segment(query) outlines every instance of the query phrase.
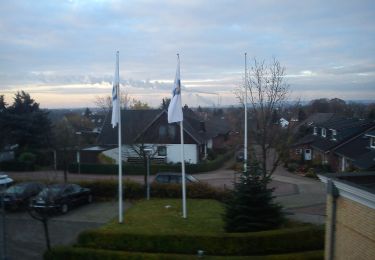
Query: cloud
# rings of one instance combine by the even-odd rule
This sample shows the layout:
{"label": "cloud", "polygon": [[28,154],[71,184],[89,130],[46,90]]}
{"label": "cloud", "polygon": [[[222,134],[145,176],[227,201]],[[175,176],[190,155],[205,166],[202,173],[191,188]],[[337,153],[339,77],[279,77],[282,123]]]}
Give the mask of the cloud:
{"label": "cloud", "polygon": [[[177,51],[181,54],[181,76],[186,88],[209,92],[229,93],[242,81],[243,65],[243,54],[246,50],[250,56],[268,60],[275,55],[287,69],[288,79],[293,88],[304,89],[315,88],[322,89],[321,95],[325,95],[324,89],[328,91],[343,91],[341,86],[346,85],[345,90],[358,89],[349,93],[359,96],[375,81],[375,44],[375,1],[363,1],[359,4],[353,1],[257,1],[172,1],[128,1],[108,0],[36,1],[17,0],[0,2],[0,90],[21,89],[28,86],[51,88],[52,93],[57,90],[53,86],[61,86],[61,94],[77,93],[71,88],[62,86],[109,84],[113,79],[115,50],[120,50],[120,66],[122,83],[131,86],[134,93],[142,97],[144,89],[168,92],[174,77]],[[99,94],[102,89],[93,87]],[[216,98],[206,96],[212,100]]]}

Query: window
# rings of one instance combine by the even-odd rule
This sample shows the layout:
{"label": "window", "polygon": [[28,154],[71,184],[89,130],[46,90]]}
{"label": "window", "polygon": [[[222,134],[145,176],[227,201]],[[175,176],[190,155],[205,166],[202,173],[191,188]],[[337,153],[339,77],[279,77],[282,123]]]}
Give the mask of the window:
{"label": "window", "polygon": [[167,150],[165,146],[159,146],[157,147],[158,155],[159,156],[166,156],[167,154]]}
{"label": "window", "polygon": [[317,127],[314,127],[313,130],[313,134],[316,135],[317,135],[317,131],[318,131]]}
{"label": "window", "polygon": [[375,148],[375,137],[371,137],[370,140],[370,146],[371,148]]}
{"label": "window", "polygon": [[336,140],[337,131],[335,129],[331,129],[332,137],[331,138],[332,140]]}
{"label": "window", "polygon": [[296,149],[295,152],[298,156],[299,155],[302,153],[302,149]]}
{"label": "window", "polygon": [[326,129],[324,128],[322,128],[321,133],[322,137],[326,137]]}
{"label": "window", "polygon": [[159,127],[159,137],[166,137],[167,133],[167,127],[164,125],[163,125]]}

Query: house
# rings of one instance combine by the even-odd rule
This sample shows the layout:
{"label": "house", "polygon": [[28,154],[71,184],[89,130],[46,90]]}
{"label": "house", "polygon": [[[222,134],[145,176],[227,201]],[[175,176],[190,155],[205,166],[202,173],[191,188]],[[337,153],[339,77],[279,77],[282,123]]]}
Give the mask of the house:
{"label": "house", "polygon": [[[316,163],[324,165],[329,165],[334,171],[347,170],[350,165],[355,165],[354,161],[358,161],[359,157],[359,154],[367,155],[368,148],[364,147],[367,145],[362,145],[365,150],[360,152],[358,149],[361,145],[356,143],[362,143],[365,141],[358,139],[355,143],[354,141],[362,136],[366,133],[375,129],[375,122],[351,118],[346,118],[332,114],[323,115],[324,120],[314,121],[306,121],[304,127],[307,127],[309,133],[296,141],[291,147],[289,152],[291,158],[296,160],[313,161]],[[364,156],[363,160],[365,160],[362,164],[367,162]],[[349,154],[356,154],[352,156]]]}
{"label": "house", "polygon": [[338,259],[375,259],[375,172],[370,173],[345,173],[326,175],[319,175],[320,180],[327,185],[326,227],[325,242],[325,259],[329,260]]}
{"label": "house", "polygon": [[356,138],[360,136],[365,132],[370,130],[375,129],[375,123],[371,121],[349,118],[341,118],[329,120],[324,123],[315,125],[313,129],[313,134],[317,137],[315,141],[311,143],[312,153],[312,158],[318,162],[322,164],[329,164],[334,171],[338,171],[340,166],[339,157],[335,154],[335,150],[346,144]]}
{"label": "house", "polygon": [[313,132],[316,126],[324,123],[330,120],[337,119],[342,117],[337,115],[333,113],[314,113],[307,118],[301,122],[293,129],[294,135],[298,138],[297,141],[292,144],[289,150],[289,154],[291,159],[295,160],[312,161],[312,151],[311,144],[318,139],[316,132]]}
{"label": "house", "polygon": [[[125,110],[121,111],[122,123],[122,143],[123,150],[122,159],[129,162],[139,160],[139,152],[142,146],[144,148],[152,149],[152,160],[161,163],[176,163],[180,162],[180,151],[181,147],[180,140],[180,123],[168,124],[167,115],[167,110],[150,109],[152,110]],[[199,118],[190,108],[184,108],[183,114],[184,118],[183,124],[185,161],[189,163],[195,164],[199,162],[207,156],[208,149],[219,149],[223,147],[226,139],[229,135],[230,130],[229,125],[224,118],[220,119],[214,118],[204,121]],[[118,154],[117,142],[118,144],[117,127],[112,129],[111,122],[111,111],[107,116],[104,123],[103,128],[98,140],[99,145],[113,146],[113,148],[103,152],[107,156],[117,160]]]}
{"label": "house", "polygon": [[339,157],[339,165],[338,170],[342,172],[356,170],[375,170],[375,131],[374,130],[370,131],[367,131],[337,148],[334,152],[337,157]]}

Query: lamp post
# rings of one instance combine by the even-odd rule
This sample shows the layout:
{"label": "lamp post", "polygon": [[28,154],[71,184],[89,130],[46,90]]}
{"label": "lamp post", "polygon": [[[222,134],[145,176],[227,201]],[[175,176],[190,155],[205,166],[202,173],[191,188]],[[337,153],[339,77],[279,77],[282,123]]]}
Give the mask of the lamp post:
{"label": "lamp post", "polygon": [[1,198],[0,196],[1,201],[2,221],[2,246],[3,244],[2,250],[1,259],[5,260],[7,259],[6,246],[6,233],[5,229],[6,225],[5,207],[4,202],[4,193],[7,186],[9,184],[13,182],[13,180],[6,175],[0,175],[0,192]]}
{"label": "lamp post", "polygon": [[149,148],[145,148],[147,149],[144,149],[145,154],[147,158],[147,167],[146,184],[146,197],[148,201],[150,198],[150,186],[149,182],[150,168],[150,156],[153,150]]}

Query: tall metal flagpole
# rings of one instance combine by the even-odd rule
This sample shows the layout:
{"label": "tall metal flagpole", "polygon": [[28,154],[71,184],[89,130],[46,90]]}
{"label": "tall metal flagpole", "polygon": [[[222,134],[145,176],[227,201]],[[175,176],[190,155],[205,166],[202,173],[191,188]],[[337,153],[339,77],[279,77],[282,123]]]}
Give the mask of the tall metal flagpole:
{"label": "tall metal flagpole", "polygon": [[[183,124],[183,120],[181,120],[180,123],[180,127],[181,145],[181,160],[182,178],[182,195],[183,213],[183,218],[187,218],[186,199],[186,189],[185,170],[184,151],[184,143]],[[178,60],[179,65],[180,63],[180,61],[179,54],[177,54]],[[180,94],[181,96],[181,100],[182,100],[182,94]],[[182,105],[182,101],[181,101],[181,105]]]}
{"label": "tall metal flagpole", "polygon": [[119,223],[123,223],[123,199],[122,178],[122,150],[121,129],[121,99],[120,90],[119,69],[119,51],[117,51],[116,58],[116,80],[118,80],[117,85],[118,111],[118,118],[119,116],[118,123],[118,168],[119,174],[118,179],[119,185],[118,189],[119,197]]}
{"label": "tall metal flagpole", "polygon": [[247,130],[247,91],[248,82],[247,77],[247,53],[245,53],[245,89],[244,108],[244,148],[244,172],[247,172],[247,163],[248,159],[247,146],[248,143],[247,138],[248,131]]}

